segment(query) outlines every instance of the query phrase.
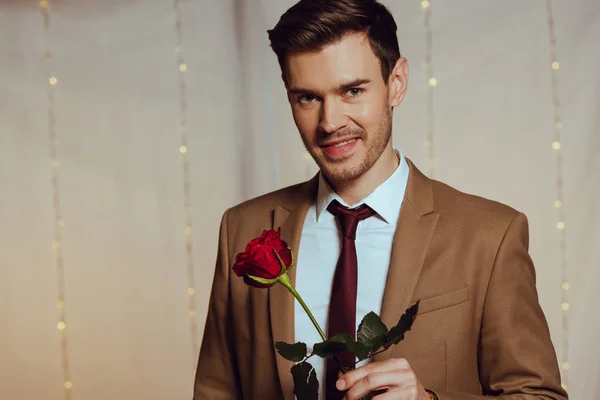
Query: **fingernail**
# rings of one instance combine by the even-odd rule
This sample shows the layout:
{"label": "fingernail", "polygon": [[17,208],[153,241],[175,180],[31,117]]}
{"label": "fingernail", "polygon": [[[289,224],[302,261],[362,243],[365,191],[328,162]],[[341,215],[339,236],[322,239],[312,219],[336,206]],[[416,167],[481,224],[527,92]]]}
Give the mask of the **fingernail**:
{"label": "fingernail", "polygon": [[345,380],[341,379],[340,379],[336,381],[336,386],[339,390],[343,390],[346,386],[346,384]]}

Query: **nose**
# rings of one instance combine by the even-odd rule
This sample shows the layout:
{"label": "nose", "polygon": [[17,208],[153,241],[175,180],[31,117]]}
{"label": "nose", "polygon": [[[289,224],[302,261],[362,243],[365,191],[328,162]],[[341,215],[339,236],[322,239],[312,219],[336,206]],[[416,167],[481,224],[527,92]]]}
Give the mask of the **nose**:
{"label": "nose", "polygon": [[325,99],[322,104],[319,125],[320,130],[329,134],[333,133],[344,127],[348,124],[348,118],[345,112],[342,102],[335,99]]}

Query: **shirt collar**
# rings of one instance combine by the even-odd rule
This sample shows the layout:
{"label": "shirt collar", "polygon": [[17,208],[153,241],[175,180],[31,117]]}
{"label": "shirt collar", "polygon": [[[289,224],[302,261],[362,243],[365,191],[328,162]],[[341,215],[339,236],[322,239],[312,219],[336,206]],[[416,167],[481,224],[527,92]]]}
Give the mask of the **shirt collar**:
{"label": "shirt collar", "polygon": [[327,208],[331,201],[336,200],[346,207],[353,208],[366,204],[374,210],[387,223],[396,223],[400,213],[400,209],[406,189],[409,172],[409,167],[403,155],[398,149],[393,148],[400,159],[399,165],[391,176],[366,197],[355,205],[347,205],[335,192],[323,177],[322,173],[319,174],[319,182],[317,195],[316,208],[317,214],[316,216],[317,224],[322,214]]}

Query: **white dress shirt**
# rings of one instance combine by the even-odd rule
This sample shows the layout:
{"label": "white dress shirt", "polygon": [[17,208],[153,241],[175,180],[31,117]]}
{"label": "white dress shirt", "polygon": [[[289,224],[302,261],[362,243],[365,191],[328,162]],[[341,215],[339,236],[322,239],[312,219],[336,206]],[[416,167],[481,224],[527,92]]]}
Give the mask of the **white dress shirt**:
{"label": "white dress shirt", "polygon": [[[359,203],[352,205],[346,204],[320,175],[316,201],[309,209],[303,227],[298,255],[295,287],[313,314],[319,325],[327,336],[327,318],[334,274],[341,249],[341,236],[334,216],[326,210],[332,200],[337,200],[343,205],[353,208],[365,203],[377,212],[375,216],[359,222],[356,237],[356,244],[358,264],[358,282],[356,320],[356,329],[365,315],[371,311],[380,315],[382,302],[391,255],[392,243],[408,179],[409,169],[405,159],[401,152],[396,149],[396,153],[400,158],[399,166],[390,177]],[[300,304],[295,300],[294,318],[296,342],[300,341],[306,343],[310,354],[313,344],[323,341]],[[324,398],[325,376],[325,360],[315,356],[308,361],[315,368],[320,388],[319,398]]]}

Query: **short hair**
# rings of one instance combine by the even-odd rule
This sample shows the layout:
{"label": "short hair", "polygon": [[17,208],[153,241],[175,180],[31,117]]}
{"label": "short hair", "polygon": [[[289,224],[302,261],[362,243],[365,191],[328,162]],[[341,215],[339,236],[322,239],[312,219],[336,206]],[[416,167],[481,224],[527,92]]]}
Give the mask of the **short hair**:
{"label": "short hair", "polygon": [[285,81],[287,81],[285,67],[287,54],[291,52],[316,51],[341,40],[345,35],[353,33],[362,33],[366,34],[373,52],[380,61],[381,73],[386,84],[391,73],[397,61],[401,56],[396,34],[397,26],[393,17],[387,8],[376,0],[301,0],[283,14],[274,28],[267,31],[272,48],[276,55]]}

